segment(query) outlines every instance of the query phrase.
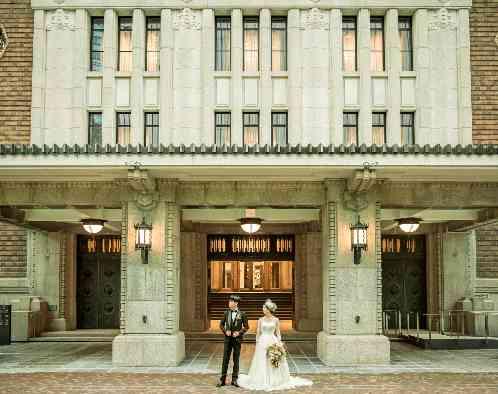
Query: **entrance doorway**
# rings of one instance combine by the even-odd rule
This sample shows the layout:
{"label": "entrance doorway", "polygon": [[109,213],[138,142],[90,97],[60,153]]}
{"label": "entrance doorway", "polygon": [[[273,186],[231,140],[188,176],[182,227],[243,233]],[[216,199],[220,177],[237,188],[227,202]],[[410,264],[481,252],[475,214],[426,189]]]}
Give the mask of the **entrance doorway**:
{"label": "entrance doorway", "polygon": [[120,298],[121,276],[120,270],[121,254],[121,238],[109,236],[94,237],[79,236],[77,242],[77,324],[79,329],[115,329],[120,327]]}
{"label": "entrance doorway", "polygon": [[208,237],[208,312],[210,320],[218,320],[222,318],[223,312],[227,307],[229,294],[237,294],[241,296],[244,310],[249,320],[257,320],[262,314],[262,306],[267,298],[271,298],[278,306],[277,314],[280,319],[291,323],[294,319],[294,237],[290,235],[213,235]]}
{"label": "entrance doorway", "polygon": [[391,319],[391,328],[399,328],[399,312],[401,312],[402,328],[407,328],[407,317],[408,313],[412,329],[416,324],[416,313],[418,313],[421,329],[425,324],[424,314],[427,310],[426,283],[426,244],[424,235],[411,236],[397,235],[387,235],[382,237],[382,291],[383,309]]}

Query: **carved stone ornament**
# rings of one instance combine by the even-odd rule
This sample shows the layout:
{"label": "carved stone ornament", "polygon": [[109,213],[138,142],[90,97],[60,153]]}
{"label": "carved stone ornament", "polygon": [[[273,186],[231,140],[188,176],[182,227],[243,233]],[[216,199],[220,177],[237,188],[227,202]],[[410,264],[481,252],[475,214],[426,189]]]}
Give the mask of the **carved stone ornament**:
{"label": "carved stone ornament", "polygon": [[9,43],[7,34],[5,29],[3,25],[0,24],[0,58],[2,57],[7,48]]}
{"label": "carved stone ornament", "polygon": [[456,24],[450,14],[447,8],[443,7],[433,16],[432,20],[429,24],[429,30],[444,31],[456,29]]}
{"label": "carved stone ornament", "polygon": [[189,8],[184,8],[183,10],[175,15],[173,22],[173,29],[182,31],[188,30],[199,30],[201,27],[201,21],[200,17],[198,13],[193,11]]}
{"label": "carved stone ornament", "polygon": [[314,8],[306,12],[303,12],[302,17],[301,24],[301,28],[305,30],[329,30],[329,23],[328,14],[324,11],[317,8]]}
{"label": "carved stone ornament", "polygon": [[347,210],[348,209],[356,212],[360,212],[368,207],[368,192],[358,192],[350,191],[346,190],[343,196],[344,204]]}
{"label": "carved stone ornament", "polygon": [[154,208],[158,202],[159,196],[155,179],[151,178],[148,174],[146,170],[143,170],[137,168],[128,171],[128,178],[129,184],[134,194],[134,201],[138,208],[145,210],[150,210]]}
{"label": "carved stone ornament", "polygon": [[67,12],[62,9],[58,9],[48,17],[46,28],[48,30],[75,30],[74,18],[73,13]]}
{"label": "carved stone ornament", "polygon": [[376,171],[370,167],[366,162],[362,170],[356,170],[351,178],[347,180],[347,185],[344,195],[344,203],[347,209],[349,209],[358,212],[368,207],[368,192],[376,183]]}

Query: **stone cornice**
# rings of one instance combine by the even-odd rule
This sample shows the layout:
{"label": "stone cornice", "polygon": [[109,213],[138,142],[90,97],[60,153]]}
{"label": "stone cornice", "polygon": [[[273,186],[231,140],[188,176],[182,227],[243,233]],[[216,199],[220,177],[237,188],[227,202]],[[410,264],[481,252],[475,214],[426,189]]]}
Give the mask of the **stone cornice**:
{"label": "stone cornice", "polygon": [[314,8],[331,9],[335,8],[356,9],[364,8],[377,9],[387,9],[391,8],[412,9],[420,8],[437,9],[443,6],[449,9],[456,8],[469,8],[473,5],[471,0],[452,0],[444,2],[429,0],[408,0],[401,2],[397,0],[285,0],[253,0],[249,2],[245,0],[233,0],[228,2],[224,0],[108,0],[104,2],[99,0],[31,0],[32,9],[52,9],[63,8],[67,9],[86,8],[97,9],[112,8],[121,9],[125,8],[158,9],[166,8],[181,9],[188,7],[192,9],[202,9],[206,8],[221,9],[233,8],[248,9],[307,9]]}

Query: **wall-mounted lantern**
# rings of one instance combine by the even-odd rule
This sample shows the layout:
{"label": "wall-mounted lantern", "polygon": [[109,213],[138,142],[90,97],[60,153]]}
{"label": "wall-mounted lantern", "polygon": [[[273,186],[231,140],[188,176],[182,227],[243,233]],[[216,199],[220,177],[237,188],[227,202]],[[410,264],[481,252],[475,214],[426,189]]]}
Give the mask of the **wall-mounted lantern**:
{"label": "wall-mounted lantern", "polygon": [[403,232],[410,233],[416,232],[420,225],[421,219],[417,218],[403,218],[396,220],[396,221],[399,227]]}
{"label": "wall-mounted lantern", "polygon": [[88,219],[83,219],[82,218],[81,223],[85,231],[90,234],[96,234],[100,232],[103,228],[106,221],[107,220],[98,219],[86,218]]}
{"label": "wall-mounted lantern", "polygon": [[142,263],[147,265],[148,261],[148,253],[151,248],[152,234],[152,225],[146,223],[144,217],[142,222],[135,225],[136,234],[135,235],[135,250],[141,250]]}
{"label": "wall-mounted lantern", "polygon": [[351,237],[351,247],[354,254],[354,264],[360,264],[362,250],[367,250],[367,236],[368,224],[362,224],[358,215],[357,224],[350,225]]}

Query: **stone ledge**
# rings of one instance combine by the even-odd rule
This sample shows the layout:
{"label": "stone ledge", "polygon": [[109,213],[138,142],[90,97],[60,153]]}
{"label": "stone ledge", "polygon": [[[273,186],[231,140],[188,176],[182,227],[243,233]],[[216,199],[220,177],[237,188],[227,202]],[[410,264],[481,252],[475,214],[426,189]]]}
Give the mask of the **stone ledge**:
{"label": "stone ledge", "polygon": [[112,346],[112,361],[114,366],[126,366],[133,367],[137,366],[150,367],[160,367],[177,366],[185,357],[185,337],[183,332],[178,332],[174,335],[162,334],[122,334],[115,337]]}
{"label": "stone ledge", "polygon": [[328,366],[340,366],[364,364],[386,364],[390,363],[390,344],[387,337],[379,335],[330,335],[322,331],[318,334],[317,343],[317,353],[322,362]]}

